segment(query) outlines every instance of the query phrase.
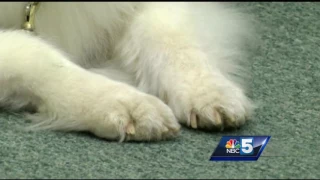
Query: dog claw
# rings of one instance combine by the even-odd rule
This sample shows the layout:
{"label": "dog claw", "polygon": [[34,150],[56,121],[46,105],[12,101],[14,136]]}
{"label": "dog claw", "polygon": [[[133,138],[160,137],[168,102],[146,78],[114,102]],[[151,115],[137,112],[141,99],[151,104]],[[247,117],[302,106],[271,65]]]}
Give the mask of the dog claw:
{"label": "dog claw", "polygon": [[197,117],[195,113],[193,112],[191,112],[190,120],[190,124],[192,128],[197,129]]}
{"label": "dog claw", "polygon": [[224,129],[224,124],[221,117],[220,113],[216,110],[214,110],[214,116],[216,124],[217,125],[215,126],[220,128],[220,131],[223,131]]}
{"label": "dog claw", "polygon": [[130,135],[134,135],[135,133],[135,128],[133,124],[134,123],[130,123],[127,125],[126,132],[126,133]]}
{"label": "dog claw", "polygon": [[213,111],[214,119],[217,127],[218,126],[222,126],[223,122],[222,124],[222,119],[219,112],[216,110]]}

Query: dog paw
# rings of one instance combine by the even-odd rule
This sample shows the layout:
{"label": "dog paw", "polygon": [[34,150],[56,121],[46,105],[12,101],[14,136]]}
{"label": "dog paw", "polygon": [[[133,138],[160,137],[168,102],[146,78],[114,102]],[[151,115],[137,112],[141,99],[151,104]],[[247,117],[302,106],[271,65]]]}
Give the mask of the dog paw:
{"label": "dog paw", "polygon": [[90,80],[86,77],[81,80],[75,80],[70,83],[69,82],[61,84],[54,92],[54,96],[47,96],[39,107],[37,113],[27,115],[29,119],[36,123],[28,129],[46,129],[68,131],[89,131],[97,136],[108,140],[129,141],[151,141],[168,139],[177,136],[180,128],[180,125],[176,119],[171,109],[159,99],[153,96],[140,92],[132,87],[121,83],[117,83],[108,81],[103,78],[89,76]]}
{"label": "dog paw", "polygon": [[118,139],[120,142],[125,141],[152,141],[169,139],[175,137],[178,133],[180,129],[180,125],[176,119],[171,109],[160,100],[153,96],[141,93],[137,93],[130,97],[122,98],[128,95],[117,95],[118,99],[115,100],[110,108],[110,109],[100,121],[94,125],[91,131],[98,136],[103,138],[112,139]]}
{"label": "dog paw", "polygon": [[237,128],[244,124],[252,112],[253,106],[250,100],[240,88],[228,82],[208,81],[200,81],[196,82],[191,86],[180,91],[181,93],[175,95],[176,100],[170,101],[169,106],[172,108],[180,123],[196,129],[218,130],[222,130],[225,128]]}

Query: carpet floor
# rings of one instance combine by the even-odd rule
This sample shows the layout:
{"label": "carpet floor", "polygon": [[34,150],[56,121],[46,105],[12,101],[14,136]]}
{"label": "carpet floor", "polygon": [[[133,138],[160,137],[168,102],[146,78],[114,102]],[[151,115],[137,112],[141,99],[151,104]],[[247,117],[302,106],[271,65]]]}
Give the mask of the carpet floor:
{"label": "carpet floor", "polygon": [[[313,2],[242,2],[237,5],[254,16],[261,24],[262,34],[261,46],[252,58],[251,69],[253,73],[253,77],[250,83],[252,89],[251,98],[260,104],[252,121],[238,130],[230,132],[212,133],[195,131],[183,127],[180,137],[174,140],[155,143],[124,143],[108,142],[86,134],[78,133],[45,132],[27,133],[20,130],[26,123],[21,115],[5,112],[0,113],[0,178],[211,178],[229,178],[320,178],[319,164],[320,134],[320,92],[320,3]],[[223,135],[270,135],[271,139],[258,161],[250,162],[210,162],[209,158]]]}

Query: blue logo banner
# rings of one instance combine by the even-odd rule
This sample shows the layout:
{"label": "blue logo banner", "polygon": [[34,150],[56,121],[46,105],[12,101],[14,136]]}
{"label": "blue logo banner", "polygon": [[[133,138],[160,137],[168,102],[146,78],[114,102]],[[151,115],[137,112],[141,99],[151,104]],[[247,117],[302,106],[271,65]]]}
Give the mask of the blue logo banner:
{"label": "blue logo banner", "polygon": [[271,136],[223,136],[220,141],[220,142],[210,158],[210,161],[257,161],[267,144]]}

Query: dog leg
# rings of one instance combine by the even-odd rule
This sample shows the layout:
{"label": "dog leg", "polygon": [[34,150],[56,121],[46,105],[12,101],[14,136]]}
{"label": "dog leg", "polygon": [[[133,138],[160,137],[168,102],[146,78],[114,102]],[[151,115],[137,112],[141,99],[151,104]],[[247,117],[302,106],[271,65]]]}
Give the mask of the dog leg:
{"label": "dog leg", "polygon": [[[223,69],[218,66],[220,62],[219,56],[215,57],[210,56],[204,49],[203,44],[200,40],[200,34],[216,33],[214,28],[211,33],[206,28],[201,29],[196,25],[195,16],[202,17],[208,16],[208,14],[200,14],[206,10],[202,7],[213,5],[208,3],[204,5],[188,3],[148,3],[144,9],[135,17],[123,39],[118,45],[116,50],[119,58],[124,60],[123,67],[135,74],[139,82],[139,89],[158,97],[169,105],[180,122],[193,128],[206,129],[211,129],[227,127],[238,127],[244,123],[251,111],[253,106],[250,100],[246,96],[243,89],[227,77]],[[228,35],[224,34],[224,38],[217,42],[214,47],[218,47],[228,40]],[[225,16],[221,16],[221,21],[228,20],[222,18],[227,18],[228,14],[226,12]],[[193,6],[203,6],[197,10],[193,10]],[[230,37],[234,37],[231,32]],[[229,31],[226,27],[225,31]],[[218,36],[216,40],[220,40]]]}
{"label": "dog leg", "polygon": [[[128,85],[114,81],[100,75],[87,71],[72,63],[60,52],[55,48],[39,39],[24,32],[16,31],[10,32],[0,32],[0,99],[3,104],[10,102],[12,107],[19,107],[30,103],[36,106],[37,110],[36,114],[30,114],[26,116],[36,123],[29,129],[45,129],[69,131],[89,131],[100,137],[110,140],[157,140],[164,139],[176,136],[180,126],[176,120],[170,108],[155,97],[140,92]],[[7,98],[13,98],[9,102]]]}

